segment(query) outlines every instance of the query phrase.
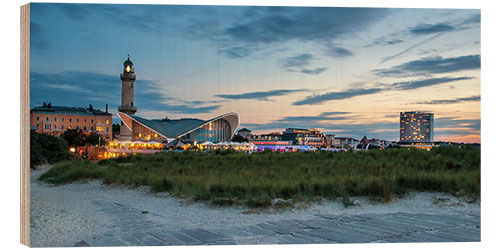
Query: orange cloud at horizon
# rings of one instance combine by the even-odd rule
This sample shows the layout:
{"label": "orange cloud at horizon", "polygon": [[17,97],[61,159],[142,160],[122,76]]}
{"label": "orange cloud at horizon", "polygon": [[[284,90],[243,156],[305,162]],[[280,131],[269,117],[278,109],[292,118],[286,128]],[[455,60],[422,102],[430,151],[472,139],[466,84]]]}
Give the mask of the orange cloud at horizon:
{"label": "orange cloud at horizon", "polygon": [[442,136],[435,138],[435,141],[447,141],[461,143],[459,142],[470,143],[481,143],[481,137],[480,135],[470,134],[468,135],[448,135]]}

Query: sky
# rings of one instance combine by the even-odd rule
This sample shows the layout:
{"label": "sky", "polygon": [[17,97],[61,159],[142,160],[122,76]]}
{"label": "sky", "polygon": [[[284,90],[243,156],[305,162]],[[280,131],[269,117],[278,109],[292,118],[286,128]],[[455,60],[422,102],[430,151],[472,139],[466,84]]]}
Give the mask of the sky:
{"label": "sky", "polygon": [[53,105],[81,107],[91,105],[102,110],[107,103],[116,123],[121,91],[120,74],[128,54],[133,62],[137,79],[135,85],[135,105],[138,109],[136,115],[150,119],[168,117],[172,119],[189,117],[209,119],[224,113],[237,112],[240,118],[240,128],[246,127],[256,133],[280,132],[289,127],[316,128],[327,134],[339,136],[378,138],[397,141],[399,137],[399,112],[420,110],[434,113],[435,141],[480,142],[481,76],[480,10],[454,9],[398,9],[376,8],[201,6],[157,5],[49,4],[33,3],[31,9],[31,108],[50,101]]}

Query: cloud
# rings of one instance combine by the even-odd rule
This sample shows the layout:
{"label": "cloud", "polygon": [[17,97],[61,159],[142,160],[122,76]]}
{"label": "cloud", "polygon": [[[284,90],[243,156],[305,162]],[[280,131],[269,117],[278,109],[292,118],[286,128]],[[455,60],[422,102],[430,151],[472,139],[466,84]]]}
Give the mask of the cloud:
{"label": "cloud", "polygon": [[473,15],[466,19],[463,23],[466,24],[476,24],[481,22],[481,16],[480,14],[476,14],[474,15]]}
{"label": "cloud", "polygon": [[[135,31],[144,33],[161,32],[165,25],[173,20],[182,20],[179,16],[198,16],[208,8],[205,6],[198,6],[194,9],[192,6],[180,5],[138,5],[124,4],[120,5],[100,4],[80,4],[56,3],[58,4],[50,4],[73,21],[83,23],[92,20],[110,22],[115,24],[128,30],[132,29]],[[188,21],[186,26],[191,25]]]}
{"label": "cloud", "polygon": [[294,56],[285,58],[283,63],[283,67],[286,68],[297,68],[304,67],[310,64],[313,58],[312,54],[304,53],[305,54],[301,54]]}
{"label": "cloud", "polygon": [[311,64],[311,62],[314,58],[312,54],[306,53],[302,53],[304,54],[299,54],[295,56],[285,58],[282,63],[282,67],[286,70],[290,72],[298,72],[306,74],[315,75],[317,75],[323,72],[329,68],[323,67],[322,67],[314,69],[310,69],[304,68],[307,66]]}
{"label": "cloud", "polygon": [[429,34],[445,32],[454,31],[455,29],[454,27],[444,23],[440,23],[436,24],[421,24],[417,26],[413,27],[409,29],[410,33],[414,35],[425,35]]}
{"label": "cloud", "polygon": [[287,117],[277,120],[277,122],[300,122],[319,123],[325,121],[334,121],[350,119],[348,117],[336,116],[332,117],[316,116],[289,116],[291,117]]}
{"label": "cloud", "polygon": [[[398,44],[403,42],[405,41],[399,38],[394,38],[388,39],[384,37],[381,38],[377,39],[374,42],[375,45],[391,45]],[[364,46],[367,47],[371,47],[369,46]]]}
{"label": "cloud", "polygon": [[272,43],[293,40],[307,41],[330,40],[334,39],[364,30],[372,23],[381,19],[390,12],[386,9],[368,8],[348,8],[314,7],[299,8],[289,7],[263,7],[261,12],[251,19],[244,22],[237,23],[225,29],[224,33],[235,41],[250,43]]}
{"label": "cloud", "polygon": [[307,105],[320,104],[327,101],[348,99],[353,97],[371,94],[380,92],[385,89],[381,88],[371,88],[369,89],[350,89],[345,91],[337,92],[329,92],[324,94],[314,95],[309,96],[302,100],[294,102],[293,104],[298,106],[303,105]]}
{"label": "cloud", "polygon": [[47,30],[38,23],[31,20],[30,23],[30,42],[31,50],[39,52],[46,52],[50,47],[50,46],[49,42],[45,36]]}
{"label": "cloud", "polygon": [[[114,111],[121,103],[121,81],[119,76],[115,76],[92,72],[76,71],[66,71],[58,73],[44,73],[31,71],[30,76],[31,92],[30,90],[31,107],[40,105],[44,102],[50,102],[54,105],[67,106],[77,106],[82,107],[91,104],[95,107],[103,108],[106,104],[110,105],[109,110]],[[158,83],[151,80],[137,80],[134,85],[135,89],[135,100],[134,105],[140,109],[144,109],[162,111],[173,113],[183,113],[187,114],[196,113],[207,113],[212,112],[218,109],[221,105],[207,105],[209,102],[184,102],[163,96],[157,87]]]}
{"label": "cloud", "polygon": [[326,54],[328,56],[334,58],[340,58],[353,56],[353,52],[345,48],[340,47],[330,44],[327,49]]}
{"label": "cloud", "polygon": [[232,59],[237,58],[243,58],[249,56],[249,50],[247,47],[243,47],[239,46],[241,47],[233,47],[221,49],[218,50],[218,53],[226,55],[227,57]]}
{"label": "cloud", "polygon": [[281,123],[295,123],[300,122],[315,123],[313,124],[329,121],[336,121],[345,120],[353,118],[353,116],[345,116],[352,113],[349,112],[324,112],[316,116],[288,116],[275,121]]}
{"label": "cloud", "polygon": [[[218,43],[224,43],[225,47],[232,48],[245,47],[249,48],[248,53],[244,56],[249,56],[252,52],[260,50],[260,45],[267,45],[283,43],[292,41],[313,42],[320,42],[326,44],[339,39],[365,30],[372,24],[382,19],[391,12],[389,9],[365,8],[346,8],[324,7],[249,7],[244,10],[240,20],[224,28],[220,34],[221,35],[217,40]],[[339,47],[338,51],[333,50],[337,55],[346,56],[353,53],[346,49]],[[220,51],[228,57],[233,55],[225,51]]]}
{"label": "cloud", "polygon": [[237,100],[250,99],[268,101],[270,97],[281,96],[296,92],[300,92],[307,91],[306,89],[283,89],[281,90],[262,91],[258,92],[252,92],[240,94],[223,94],[215,95],[215,97],[218,97],[228,99]]}
{"label": "cloud", "polygon": [[[417,26],[408,29],[408,33],[414,37],[417,37],[427,35],[434,35],[429,37],[424,40],[420,41],[404,50],[393,55],[384,57],[381,61],[380,64],[384,63],[391,60],[412,50],[437,38],[446,33],[470,28],[471,24],[480,23],[480,14],[475,14],[467,18],[455,20],[449,24],[442,23],[432,24],[421,24]],[[404,33],[399,35],[404,36]]]}
{"label": "cloud", "polygon": [[465,80],[474,79],[473,77],[444,77],[440,78],[433,78],[421,80],[410,81],[402,82],[398,82],[390,84],[391,87],[398,90],[410,90],[419,88],[426,87],[449,82]]}
{"label": "cloud", "polygon": [[400,116],[400,114],[388,114],[383,117],[385,118],[399,118]]}
{"label": "cloud", "polygon": [[473,101],[479,101],[481,100],[480,96],[472,96],[470,97],[465,97],[453,99],[440,100],[436,100],[419,102],[415,103],[416,104],[428,104],[432,105],[439,104],[453,104],[462,102]]}
{"label": "cloud", "polygon": [[475,79],[472,77],[445,77],[441,78],[432,78],[420,80],[411,81],[399,82],[388,84],[380,84],[379,87],[373,88],[355,88],[337,92],[330,92],[323,94],[316,94],[308,96],[302,100],[294,102],[293,105],[301,106],[302,105],[314,105],[321,104],[328,101],[349,99],[354,97],[368,95],[378,93],[383,91],[398,90],[409,90],[421,88],[456,81]]}
{"label": "cloud", "polygon": [[220,105],[216,105],[197,107],[185,105],[167,104],[163,105],[161,109],[158,110],[162,111],[179,114],[195,114],[206,113],[210,113],[220,108],[222,106]]}
{"label": "cloud", "polygon": [[351,114],[351,112],[345,112],[335,111],[333,112],[324,112],[319,115],[320,116],[331,116],[344,115]]}
{"label": "cloud", "polygon": [[299,72],[301,72],[306,74],[317,75],[323,72],[329,68],[323,67],[320,68],[313,69],[311,70],[307,69],[303,69]]}
{"label": "cloud", "polygon": [[464,128],[474,130],[478,130],[478,132],[481,128],[481,120],[479,119],[461,119],[457,117],[443,117],[439,118],[435,118],[434,122],[435,124],[434,128]]}
{"label": "cloud", "polygon": [[481,65],[480,55],[470,55],[466,56],[454,57],[448,58],[444,58],[440,56],[424,58],[407,62],[389,69],[378,69],[371,71],[375,74],[381,76],[404,77],[418,75],[423,75],[445,73],[456,72],[466,70],[471,70],[480,69]]}

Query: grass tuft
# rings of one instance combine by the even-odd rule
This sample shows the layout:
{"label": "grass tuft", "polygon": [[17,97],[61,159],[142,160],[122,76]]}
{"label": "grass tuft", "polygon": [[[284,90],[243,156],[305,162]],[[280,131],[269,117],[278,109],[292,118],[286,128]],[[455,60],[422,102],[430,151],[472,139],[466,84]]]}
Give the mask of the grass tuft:
{"label": "grass tuft", "polygon": [[60,162],[39,178],[43,181],[55,184],[61,184],[97,178],[107,184],[123,184],[133,186],[149,186],[152,192],[169,192],[174,195],[191,198],[198,201],[206,201],[214,205],[224,206],[241,205],[260,208],[271,207],[275,199],[309,201],[324,198],[332,200],[342,198],[345,205],[350,206],[350,196],[366,196],[388,202],[405,194],[410,190],[423,191],[434,191],[469,196],[473,200],[480,198],[480,148],[476,147],[461,148],[446,147],[429,150],[408,150],[394,149],[339,153],[329,152],[287,153],[283,154],[270,152],[257,153],[249,155],[241,152],[223,151],[210,153],[196,152],[164,152],[151,155],[137,155],[104,160],[97,163],[77,160]]}

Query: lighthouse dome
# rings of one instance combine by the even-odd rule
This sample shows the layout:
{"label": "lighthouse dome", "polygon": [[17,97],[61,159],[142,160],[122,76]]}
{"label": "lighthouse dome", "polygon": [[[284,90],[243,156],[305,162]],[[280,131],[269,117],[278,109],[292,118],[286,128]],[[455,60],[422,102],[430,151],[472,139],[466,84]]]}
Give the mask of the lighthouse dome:
{"label": "lighthouse dome", "polygon": [[130,59],[129,57],[124,63],[124,66],[130,65],[128,66],[133,66],[133,64],[131,60]]}

